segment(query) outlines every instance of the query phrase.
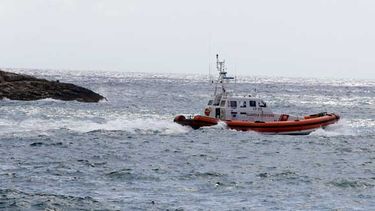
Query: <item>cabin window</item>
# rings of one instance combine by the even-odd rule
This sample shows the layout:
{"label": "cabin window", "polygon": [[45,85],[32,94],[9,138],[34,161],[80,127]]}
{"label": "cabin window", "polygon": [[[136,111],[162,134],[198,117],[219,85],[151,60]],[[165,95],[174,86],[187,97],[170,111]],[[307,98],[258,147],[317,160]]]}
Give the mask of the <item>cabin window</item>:
{"label": "cabin window", "polygon": [[222,100],[220,105],[221,107],[225,107],[225,105],[226,101],[224,100],[223,102]]}
{"label": "cabin window", "polygon": [[213,101],[214,100],[209,100],[208,103],[208,105],[212,105]]}
{"label": "cabin window", "polygon": [[246,101],[242,101],[241,103],[240,101],[240,107],[242,108],[246,108]]}
{"label": "cabin window", "polygon": [[250,107],[256,107],[256,101],[250,101],[250,103],[249,101],[250,105],[249,103]]}
{"label": "cabin window", "polygon": [[260,101],[262,102],[259,102],[259,107],[267,107],[265,102],[264,101]]}
{"label": "cabin window", "polygon": [[237,108],[237,101],[230,101],[230,107],[233,108]]}

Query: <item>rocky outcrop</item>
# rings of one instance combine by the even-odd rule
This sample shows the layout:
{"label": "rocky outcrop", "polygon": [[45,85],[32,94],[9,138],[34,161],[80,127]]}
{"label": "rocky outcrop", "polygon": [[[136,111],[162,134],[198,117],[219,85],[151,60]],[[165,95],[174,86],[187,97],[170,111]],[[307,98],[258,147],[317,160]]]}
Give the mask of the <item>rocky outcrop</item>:
{"label": "rocky outcrop", "polygon": [[67,101],[76,100],[82,102],[97,102],[105,98],[104,97],[88,89],[68,83],[61,83],[58,81],[49,81],[44,79],[40,79],[32,76],[21,74],[17,74],[0,70],[0,99],[7,98],[13,100],[38,100],[42,99],[49,98]]}

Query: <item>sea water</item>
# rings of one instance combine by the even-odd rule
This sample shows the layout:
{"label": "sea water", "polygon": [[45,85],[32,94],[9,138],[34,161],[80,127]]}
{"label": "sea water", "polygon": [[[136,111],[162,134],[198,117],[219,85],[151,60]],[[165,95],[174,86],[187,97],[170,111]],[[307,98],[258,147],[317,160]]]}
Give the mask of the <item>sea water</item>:
{"label": "sea water", "polygon": [[243,76],[238,80],[235,89],[242,93],[253,93],[257,89],[257,95],[265,100],[275,112],[303,115],[326,111],[339,113],[342,117],[339,123],[324,130],[320,129],[308,136],[261,135],[253,132],[240,132],[226,129],[225,124],[195,130],[173,123],[173,117],[178,114],[201,114],[213,90],[207,76],[196,74],[174,74],[25,70],[15,70],[39,77],[77,84],[91,89],[105,96],[109,100],[98,103],[67,102],[50,99],[35,101],[22,101],[0,100],[0,209],[7,210],[233,210],[372,210],[375,206],[375,80],[345,80]]}

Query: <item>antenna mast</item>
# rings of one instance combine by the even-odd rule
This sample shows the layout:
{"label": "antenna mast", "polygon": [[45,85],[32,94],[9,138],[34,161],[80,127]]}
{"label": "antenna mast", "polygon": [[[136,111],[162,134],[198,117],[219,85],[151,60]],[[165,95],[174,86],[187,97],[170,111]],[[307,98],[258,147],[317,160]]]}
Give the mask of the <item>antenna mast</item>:
{"label": "antenna mast", "polygon": [[219,77],[216,83],[214,95],[216,95],[218,90],[218,85],[221,84],[221,88],[223,93],[227,92],[226,91],[224,85],[224,80],[233,79],[235,78],[231,77],[227,77],[226,74],[227,74],[225,64],[225,60],[221,61],[219,60],[219,56],[220,55],[216,54],[216,67],[219,72]]}

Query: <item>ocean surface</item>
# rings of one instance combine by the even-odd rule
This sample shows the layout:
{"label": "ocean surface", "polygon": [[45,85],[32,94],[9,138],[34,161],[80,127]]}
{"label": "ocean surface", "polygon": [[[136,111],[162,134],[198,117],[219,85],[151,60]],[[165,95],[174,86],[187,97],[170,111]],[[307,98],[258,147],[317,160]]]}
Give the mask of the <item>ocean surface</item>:
{"label": "ocean surface", "polygon": [[247,76],[239,78],[235,87],[238,93],[257,92],[276,112],[303,115],[326,111],[339,113],[342,117],[341,121],[325,130],[321,129],[307,136],[262,135],[252,132],[239,132],[225,129],[225,124],[194,130],[175,124],[172,119],[178,114],[201,114],[213,90],[207,75],[62,71],[42,70],[14,70],[39,77],[73,83],[89,88],[105,96],[109,100],[98,103],[67,102],[49,99],[30,102],[5,100],[0,100],[0,210],[375,210],[375,81],[264,77]]}

